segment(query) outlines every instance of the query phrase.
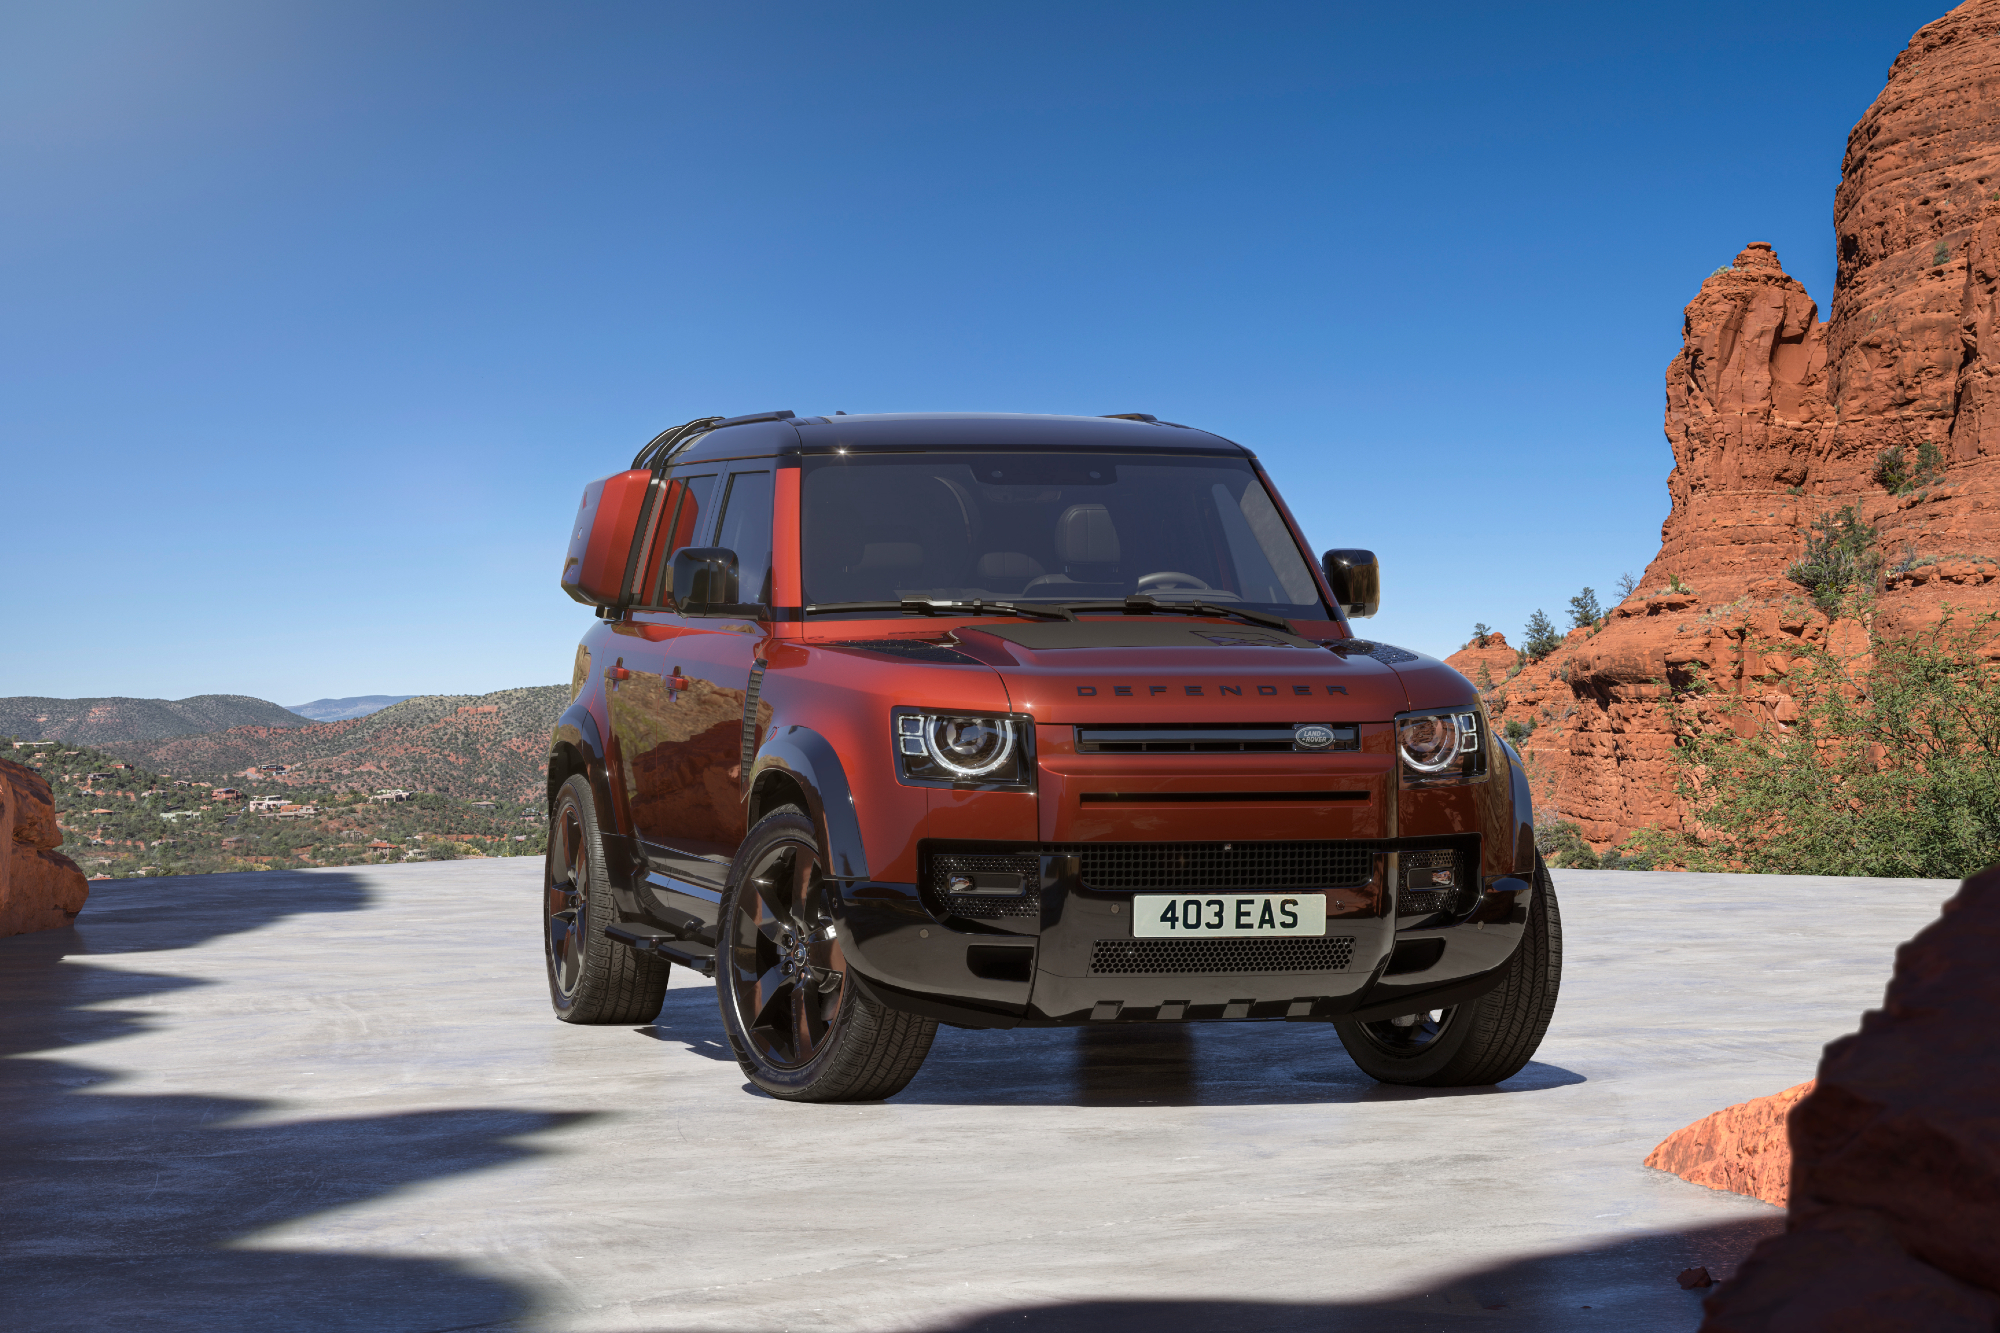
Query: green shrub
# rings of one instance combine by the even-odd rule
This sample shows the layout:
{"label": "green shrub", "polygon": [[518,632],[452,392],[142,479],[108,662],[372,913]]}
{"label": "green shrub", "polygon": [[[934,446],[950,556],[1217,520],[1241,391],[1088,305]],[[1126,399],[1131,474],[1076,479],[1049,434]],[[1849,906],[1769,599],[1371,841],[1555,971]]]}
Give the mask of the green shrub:
{"label": "green shrub", "polygon": [[[2000,860],[2000,676],[1981,654],[1996,633],[1994,616],[1985,616],[1962,630],[1949,618],[1926,632],[1876,640],[1872,675],[1857,679],[1846,662],[1811,643],[1746,644],[1746,653],[1782,648],[1792,655],[1798,719],[1787,726],[1767,721],[1739,696],[1716,693],[1673,701],[1668,708],[1682,739],[1675,750],[1685,829],[1671,855],[1692,869],[1735,869],[1769,873],[1961,878]],[[1731,723],[1756,721],[1742,736]]]}
{"label": "green shrub", "polygon": [[1536,830],[1537,847],[1549,866],[1556,868],[1595,869],[1600,867],[1599,858],[1584,838],[1578,825],[1571,821],[1556,819],[1544,823],[1538,822]]}
{"label": "green shrub", "polygon": [[1787,578],[1807,590],[1817,606],[1830,617],[1838,613],[1849,593],[1871,591],[1882,560],[1872,547],[1877,535],[1874,527],[1861,521],[1854,506],[1848,505],[1815,519],[1804,553],[1787,570]]}
{"label": "green shrub", "polygon": [[1602,617],[1603,613],[1593,589],[1587,586],[1569,601],[1572,628],[1590,628]]}
{"label": "green shrub", "polygon": [[1508,720],[1505,725],[1504,733],[1507,740],[1517,745],[1529,738],[1535,729],[1532,721]]}

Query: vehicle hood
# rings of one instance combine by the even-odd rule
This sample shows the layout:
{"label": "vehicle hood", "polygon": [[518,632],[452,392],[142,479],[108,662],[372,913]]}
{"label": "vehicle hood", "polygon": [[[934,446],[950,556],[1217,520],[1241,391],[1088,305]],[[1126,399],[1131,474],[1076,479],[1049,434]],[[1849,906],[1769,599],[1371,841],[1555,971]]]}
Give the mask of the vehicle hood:
{"label": "vehicle hood", "polygon": [[[1014,707],[1045,723],[1136,721],[1385,721],[1410,708],[1468,703],[1475,697],[1468,681],[1435,659],[1368,641],[1348,640],[1328,646],[1278,630],[1249,625],[1180,618],[1131,617],[964,627],[957,632],[961,648],[999,671]],[[1421,684],[1415,700],[1409,683]]]}

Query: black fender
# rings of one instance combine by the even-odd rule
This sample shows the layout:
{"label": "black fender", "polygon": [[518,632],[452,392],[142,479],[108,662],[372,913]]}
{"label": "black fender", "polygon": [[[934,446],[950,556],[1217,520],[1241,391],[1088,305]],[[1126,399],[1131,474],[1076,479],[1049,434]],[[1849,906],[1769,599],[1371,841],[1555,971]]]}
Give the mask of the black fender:
{"label": "black fender", "polygon": [[1508,762],[1510,777],[1511,818],[1515,828],[1515,843],[1512,869],[1516,875],[1534,876],[1536,861],[1535,833],[1532,794],[1522,759],[1511,743],[1501,740],[1500,747]]}
{"label": "black fender", "polygon": [[754,760],[748,788],[752,812],[763,807],[772,786],[788,781],[802,792],[826,857],[827,873],[834,878],[850,882],[868,879],[869,871],[851,787],[838,754],[826,737],[803,725],[774,726]]}
{"label": "black fender", "polygon": [[606,868],[622,916],[642,916],[633,890],[641,866],[631,839],[621,834],[610,786],[610,770],[599,728],[580,695],[559,718],[552,732],[546,776],[548,807],[552,815],[558,790],[570,775],[581,772],[590,786],[607,862]]}

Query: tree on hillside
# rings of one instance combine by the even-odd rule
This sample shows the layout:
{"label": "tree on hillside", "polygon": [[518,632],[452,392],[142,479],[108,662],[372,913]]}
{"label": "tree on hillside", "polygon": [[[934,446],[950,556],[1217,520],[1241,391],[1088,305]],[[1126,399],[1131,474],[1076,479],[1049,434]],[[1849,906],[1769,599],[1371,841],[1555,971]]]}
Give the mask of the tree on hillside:
{"label": "tree on hillside", "polygon": [[1474,627],[1473,646],[1481,648],[1486,648],[1491,631],[1490,627],[1482,623],[1476,623]]}
{"label": "tree on hillside", "polygon": [[1539,609],[1527,620],[1522,649],[1529,661],[1540,661],[1551,653],[1561,644],[1561,636],[1543,610]]}
{"label": "tree on hillside", "polygon": [[1621,603],[1630,598],[1637,589],[1638,581],[1631,573],[1627,572],[1620,575],[1616,585]]}
{"label": "tree on hillside", "polygon": [[1576,597],[1570,598],[1569,605],[1573,628],[1590,628],[1604,615],[1592,588],[1585,586]]}

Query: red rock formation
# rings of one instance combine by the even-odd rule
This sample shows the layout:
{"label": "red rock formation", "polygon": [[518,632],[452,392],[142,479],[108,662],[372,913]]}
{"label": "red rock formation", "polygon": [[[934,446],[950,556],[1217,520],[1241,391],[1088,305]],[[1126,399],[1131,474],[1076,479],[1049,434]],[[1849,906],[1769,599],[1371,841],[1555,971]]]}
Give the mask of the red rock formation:
{"label": "red rock formation", "polygon": [[2000,1027],[2000,866],[1966,881],[1939,919],[1901,948],[1882,1009],[1864,1015],[1860,1031],[1828,1045],[1813,1090],[1791,1113],[1792,1189],[1787,1232],[1760,1243],[1733,1280],[1706,1302],[1705,1333],[1794,1328],[1821,1330],[1980,1329],[2000,1326]]}
{"label": "red rock formation", "polygon": [[1787,1115],[1814,1086],[1810,1081],[1779,1093],[1722,1109],[1670,1135],[1644,1160],[1647,1166],[1676,1174],[1693,1183],[1752,1197],[1783,1207],[1789,1198],[1791,1154],[1787,1132]]}
{"label": "red rock formation", "polygon": [[[1948,604],[1971,613],[2000,609],[2000,0],[1972,0],[1919,31],[1891,69],[1888,86],[1851,132],[1834,208],[1840,269],[1829,323],[1817,323],[1815,305],[1767,244],[1753,243],[1704,283],[1685,313],[1683,350],[1667,369],[1666,432],[1675,457],[1661,547],[1636,592],[1597,632],[1578,637],[1492,693],[1495,719],[1536,725],[1525,746],[1540,798],[1601,847],[1649,825],[1678,828],[1668,733],[1659,705],[1666,682],[1705,663],[1783,718],[1790,695],[1779,660],[1743,656],[1746,636],[1808,639],[1865,654],[1868,629],[1855,622],[1829,623],[1785,577],[1817,518],[1850,504],[1875,528],[1885,571],[1871,620],[1874,632],[1895,634],[1935,622]],[[1878,458],[1899,447],[1910,470],[1924,447],[1936,452],[1937,475],[1900,495],[1876,482]]]}
{"label": "red rock formation", "polygon": [[88,896],[88,883],[76,863],[54,850],[62,841],[50,788],[41,776],[25,766],[0,759],[0,937],[65,926],[74,920]]}
{"label": "red rock formation", "polygon": [[[1482,688],[1488,688],[1487,681],[1496,686],[1514,670],[1518,654],[1516,650],[1508,646],[1504,633],[1492,632],[1486,635],[1483,643],[1476,639],[1469,642],[1458,651],[1445,658],[1446,662]],[[1483,680],[1481,675],[1482,667],[1486,674]]]}

